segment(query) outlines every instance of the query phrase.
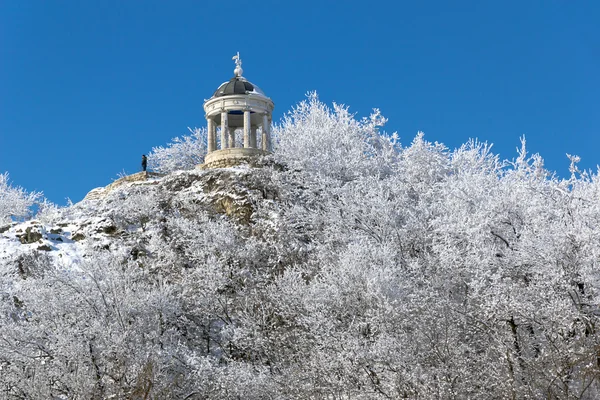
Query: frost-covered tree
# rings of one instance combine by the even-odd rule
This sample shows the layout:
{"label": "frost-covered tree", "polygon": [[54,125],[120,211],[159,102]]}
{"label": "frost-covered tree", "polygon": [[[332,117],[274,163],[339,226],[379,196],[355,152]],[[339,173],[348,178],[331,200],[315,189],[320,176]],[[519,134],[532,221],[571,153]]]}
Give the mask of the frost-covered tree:
{"label": "frost-covered tree", "polygon": [[12,186],[9,181],[9,177],[8,173],[0,174],[0,224],[9,222],[14,218],[22,218],[31,215],[31,208],[42,196],[42,194],[37,192],[28,192],[22,188],[17,186]]}
{"label": "frost-covered tree", "polygon": [[148,156],[148,169],[161,173],[169,173],[178,170],[185,170],[194,168],[197,165],[202,163],[206,152],[206,148],[207,132],[205,128],[188,128],[191,134],[175,138],[165,147],[162,146],[154,147]]}
{"label": "frost-covered tree", "polygon": [[[82,271],[59,271],[46,264],[37,278],[24,281],[24,285],[13,293],[12,321],[7,325],[3,324],[0,364],[2,368],[1,389],[5,398],[108,398],[113,397],[144,398],[149,393],[162,398],[176,398],[181,388],[173,383],[186,367],[185,358],[177,341],[177,320],[179,313],[174,295],[175,287],[162,282],[134,264],[122,264],[119,254],[97,254],[81,265]],[[170,361],[165,365],[164,353],[170,354]]]}
{"label": "frost-covered tree", "polygon": [[[562,180],[544,168],[541,156],[527,154],[524,141],[514,160],[501,160],[487,144],[473,140],[456,149],[428,141],[421,132],[406,146],[378,130],[383,121],[377,112],[372,119],[358,120],[344,107],[327,107],[312,94],[277,126],[278,140],[273,162],[260,169],[220,169],[180,172],[153,182],[120,186],[104,198],[50,210],[47,222],[81,234],[76,244],[66,233],[64,245],[76,253],[42,253],[34,248],[0,255],[0,397],[7,398],[368,399],[594,399],[600,397],[600,281],[598,271],[600,256],[600,181],[598,173],[580,171],[573,156],[570,177]],[[19,243],[7,233],[5,244]]]}
{"label": "frost-covered tree", "polygon": [[334,104],[332,109],[320,101],[315,91],[307,94],[307,99],[301,102],[283,117],[282,123],[274,128],[275,146],[275,157],[281,162],[293,169],[301,169],[307,172],[344,181],[351,180],[361,175],[387,173],[396,155],[397,135],[388,136],[380,134],[379,129],[387,121],[376,108],[368,119],[357,120],[347,106]]}

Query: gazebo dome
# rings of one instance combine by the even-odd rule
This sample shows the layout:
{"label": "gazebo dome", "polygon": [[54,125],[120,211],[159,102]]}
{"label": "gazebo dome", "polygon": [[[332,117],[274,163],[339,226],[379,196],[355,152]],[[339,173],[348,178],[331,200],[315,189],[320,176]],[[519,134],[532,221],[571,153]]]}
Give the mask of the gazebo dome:
{"label": "gazebo dome", "polygon": [[267,97],[262,90],[244,78],[240,76],[236,76],[228,81],[221,84],[217,90],[213,94],[212,98],[231,95],[237,95],[256,94]]}

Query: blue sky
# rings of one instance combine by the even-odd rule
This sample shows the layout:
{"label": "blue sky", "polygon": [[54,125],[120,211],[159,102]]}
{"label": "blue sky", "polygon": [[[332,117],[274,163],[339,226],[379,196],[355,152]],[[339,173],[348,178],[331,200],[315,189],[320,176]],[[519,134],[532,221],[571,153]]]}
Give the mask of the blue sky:
{"label": "blue sky", "polygon": [[303,98],[308,91],[317,90],[322,101],[344,103],[361,117],[377,106],[389,120],[386,131],[397,131],[404,145],[410,143],[418,130],[424,131],[427,140],[442,142],[452,149],[475,137],[494,144],[493,149],[503,158],[514,158],[521,134],[526,136],[530,151],[542,154],[548,168],[568,177],[567,153],[581,155],[581,167],[595,169],[600,162],[600,1],[309,1],[96,1],[22,1],[0,0],[0,172],[9,171],[13,184],[43,192],[51,201],[64,205],[67,198],[79,202],[91,188],[108,185],[120,172],[137,173],[141,155],[179,135],[187,134],[187,127],[205,126],[202,104],[222,82],[233,76],[232,55],[241,52],[245,77],[262,88],[275,103],[274,121]]}

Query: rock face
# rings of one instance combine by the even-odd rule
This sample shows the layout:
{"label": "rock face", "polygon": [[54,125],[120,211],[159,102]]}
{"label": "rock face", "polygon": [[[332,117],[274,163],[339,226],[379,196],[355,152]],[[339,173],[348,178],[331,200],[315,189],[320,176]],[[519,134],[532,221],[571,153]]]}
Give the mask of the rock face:
{"label": "rock face", "polygon": [[79,241],[85,239],[85,235],[81,233],[77,232],[79,233],[74,234],[71,239],[74,241]]}
{"label": "rock face", "polygon": [[34,231],[32,226],[26,228],[26,230],[24,234],[18,236],[19,240],[22,244],[29,244],[34,243],[42,239],[43,235],[39,231],[35,230]]}
{"label": "rock face", "polygon": [[[169,197],[185,196],[191,191],[200,192],[204,194],[198,200],[203,202],[217,213],[225,214],[239,221],[249,222],[252,214],[252,199],[264,198],[273,199],[275,195],[274,189],[267,189],[270,173],[254,167],[264,167],[264,161],[257,157],[249,157],[245,154],[232,162],[233,158],[217,159],[211,161],[210,165],[206,164],[199,165],[195,171],[183,171],[165,176],[165,175],[146,171],[123,177],[103,188],[97,188],[90,191],[86,196],[83,201],[105,202],[114,191],[119,192],[118,188],[127,191],[134,187],[147,186],[156,186],[155,190]],[[116,227],[102,227],[101,232],[115,235]],[[86,237],[84,233],[78,232],[71,239],[77,241]],[[257,155],[265,153],[261,150],[257,150]],[[240,149],[226,149],[233,152]]]}
{"label": "rock face", "polygon": [[224,214],[237,221],[246,224],[251,221],[255,207],[256,201],[267,200],[271,200],[277,197],[276,190],[270,183],[269,175],[265,171],[258,169],[232,170],[227,170],[218,169],[214,170],[208,170],[200,176],[203,178],[196,184],[201,186],[207,203],[216,213]]}
{"label": "rock face", "polygon": [[84,200],[97,200],[102,198],[109,194],[113,190],[118,187],[128,183],[135,182],[142,182],[151,181],[148,183],[152,183],[154,178],[155,179],[159,178],[165,175],[157,173],[147,171],[143,171],[135,174],[125,176],[102,188],[97,188],[93,189],[85,196]]}
{"label": "rock face", "polygon": [[[10,225],[0,231],[0,248],[11,249],[0,252],[0,263],[20,254],[26,256],[42,252],[62,260],[77,260],[85,255],[86,247],[111,250],[124,248],[136,258],[143,258],[145,251],[143,245],[155,231],[161,232],[159,216],[165,213],[180,213],[194,219],[199,209],[217,218],[226,218],[244,228],[254,222],[257,206],[265,201],[273,201],[278,195],[272,181],[270,168],[256,168],[240,167],[233,168],[199,169],[174,173],[162,177],[155,174],[144,172],[123,178],[104,188],[94,190],[82,201],[64,210],[62,216],[50,221],[32,221]],[[39,246],[25,246],[33,244]]]}

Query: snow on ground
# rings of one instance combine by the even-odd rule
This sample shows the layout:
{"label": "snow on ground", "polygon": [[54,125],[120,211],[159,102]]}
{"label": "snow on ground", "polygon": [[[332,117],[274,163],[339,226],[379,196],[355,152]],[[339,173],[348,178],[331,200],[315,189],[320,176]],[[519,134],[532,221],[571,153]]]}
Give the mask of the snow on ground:
{"label": "snow on ground", "polygon": [[[182,204],[204,204],[206,210],[238,218],[249,218],[248,212],[260,198],[265,205],[273,202],[263,197],[270,190],[260,182],[256,171],[246,167],[236,167],[217,170],[205,170],[179,171],[160,178],[144,181],[125,182],[109,191],[98,188],[93,190],[101,195],[63,208],[54,208],[39,214],[38,219],[22,222],[14,222],[7,226],[0,226],[0,276],[8,277],[23,273],[19,268],[19,263],[32,259],[48,257],[48,263],[63,271],[81,272],[85,264],[86,254],[97,249],[104,249],[112,253],[128,254],[160,232],[160,215],[163,211],[159,203],[166,202],[166,207],[177,207]],[[273,221],[277,219],[277,211],[271,208],[261,215]],[[153,221],[147,224],[141,221]]]}
{"label": "snow on ground", "polygon": [[60,223],[56,225],[46,226],[35,220],[14,224],[7,230],[0,234],[0,262],[6,262],[11,259],[15,259],[22,255],[36,251],[39,252],[44,252],[52,259],[53,264],[63,269],[74,269],[80,264],[83,256],[83,247],[73,239],[73,233],[81,228],[76,223]]}

